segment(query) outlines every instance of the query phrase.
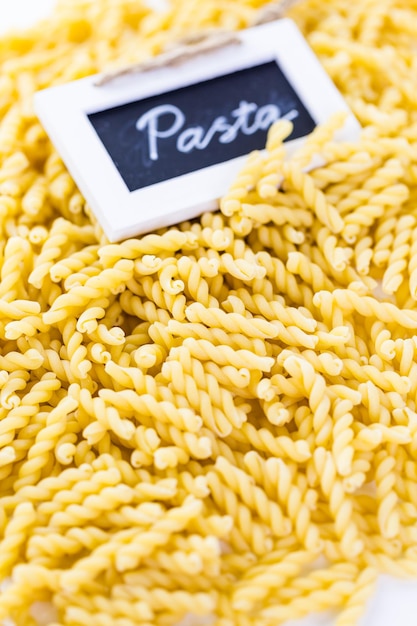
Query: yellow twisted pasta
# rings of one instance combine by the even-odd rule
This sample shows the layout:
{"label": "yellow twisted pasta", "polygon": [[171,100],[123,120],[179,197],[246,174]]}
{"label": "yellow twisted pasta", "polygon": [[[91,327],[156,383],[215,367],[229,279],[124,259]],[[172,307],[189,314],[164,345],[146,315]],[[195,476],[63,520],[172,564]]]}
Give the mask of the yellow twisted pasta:
{"label": "yellow twisted pasta", "polygon": [[103,270],[101,273],[88,279],[84,285],[80,286],[74,286],[67,294],[63,294],[56,299],[50,310],[46,312],[43,316],[45,323],[53,323],[65,319],[69,307],[70,310],[78,310],[83,308],[89,303],[100,298],[107,298],[113,290],[119,290],[122,285],[131,278],[133,270],[133,263],[127,260],[119,260],[112,269]]}
{"label": "yellow twisted pasta", "polygon": [[25,274],[27,266],[30,264],[31,256],[31,249],[26,240],[20,237],[11,237],[6,244],[3,255],[3,261],[0,276],[0,295],[5,302],[10,302],[21,297],[26,298],[28,293],[22,290],[22,278]]}
{"label": "yellow twisted pasta", "polygon": [[374,589],[376,578],[376,571],[371,568],[366,568],[359,576],[357,580],[356,587],[352,592],[351,596],[348,600],[346,606],[336,620],[336,626],[348,626],[356,624],[358,619],[363,613],[366,602],[372,593]]}
{"label": "yellow twisted pasta", "polygon": [[271,529],[272,534],[276,536],[281,536],[289,534],[291,530],[291,524],[289,520],[284,518],[281,508],[273,501],[268,499],[264,491],[256,486],[251,476],[244,471],[235,467],[220,455],[216,460],[215,469],[221,476],[223,481],[234,491],[238,493],[243,502],[257,514]]}
{"label": "yellow twisted pasta", "polygon": [[340,479],[336,478],[336,467],[331,455],[322,448],[317,448],[313,456],[319,481],[323,491],[329,498],[329,508],[335,520],[335,530],[341,542],[340,547],[343,553],[348,553],[353,556],[357,556],[363,550],[363,542],[358,536],[358,530],[352,518],[352,503],[344,492],[343,484]]}
{"label": "yellow twisted pasta", "polygon": [[245,455],[245,464],[252,474],[257,473],[256,481],[260,482],[269,496],[277,499],[286,510],[293,525],[296,536],[305,547],[309,555],[319,552],[322,547],[318,528],[311,520],[311,514],[301,490],[294,482],[294,477],[286,464],[280,459],[269,458],[266,462],[255,452],[250,452]]}
{"label": "yellow twisted pasta", "polygon": [[52,397],[53,393],[61,387],[61,384],[54,374],[48,373],[43,376],[41,380],[34,384],[28,393],[22,399],[18,406],[14,407],[10,407],[11,409],[7,416],[0,421],[0,447],[6,446],[13,442],[17,430],[22,429],[30,423],[31,418],[35,416],[39,410],[41,404],[48,403]]}
{"label": "yellow twisted pasta", "polygon": [[196,615],[208,615],[215,609],[215,601],[212,593],[193,593],[182,591],[178,591],[170,592],[163,588],[157,587],[150,589],[146,589],[138,587],[131,587],[119,585],[114,587],[114,597],[119,598],[134,599],[140,601],[145,602],[155,611],[168,611],[175,607],[178,613],[192,612]]}
{"label": "yellow twisted pasta", "polygon": [[69,258],[59,260],[50,267],[49,272],[51,278],[53,282],[59,282],[68,277],[73,273],[76,273],[89,266],[93,265],[97,259],[97,252],[99,248],[97,245],[85,246],[82,250],[72,253]]}
{"label": "yellow twisted pasta", "polygon": [[246,442],[252,445],[257,449],[261,451],[266,452],[275,456],[287,458],[300,462],[305,461],[311,457],[311,453],[306,442],[301,440],[295,441],[288,436],[283,435],[276,437],[266,428],[258,428],[248,423],[244,423],[239,432],[233,431],[233,437],[240,442]]}
{"label": "yellow twisted pasta", "polygon": [[308,137],[304,144],[297,151],[294,160],[300,169],[309,166],[315,155],[321,154],[323,147],[333,138],[335,131],[339,129],[343,124],[346,118],[345,112],[343,112],[332,114],[326,125],[317,126]]}
{"label": "yellow twisted pasta", "polygon": [[[367,152],[360,152],[347,155],[344,161],[331,161],[324,167],[319,167],[313,170],[311,174],[317,185],[323,188],[328,188],[330,197],[340,200],[340,194],[336,192],[342,187],[349,183],[351,178],[356,178],[361,174],[369,174],[375,165],[375,162]],[[326,145],[321,149],[326,153]],[[339,118],[343,118],[342,112]]]}
{"label": "yellow twisted pasta", "polygon": [[382,216],[387,207],[396,206],[401,206],[408,198],[408,188],[404,185],[398,184],[385,188],[383,192],[376,194],[371,198],[369,203],[360,207],[348,215],[345,219],[345,224],[342,235],[346,242],[350,243],[356,241],[362,226],[371,226],[375,220]]}
{"label": "yellow twisted pasta", "polygon": [[295,304],[309,307],[309,303],[312,302],[313,292],[309,286],[304,284],[299,285],[297,281],[291,273],[285,268],[285,263],[278,258],[272,257],[265,251],[257,253],[258,262],[266,268],[267,275],[273,284],[275,284],[275,289],[278,293],[287,295],[291,306]]}
{"label": "yellow twisted pasta", "polygon": [[352,444],[354,437],[352,426],[354,419],[351,411],[353,407],[352,403],[346,399],[336,399],[333,406],[333,414],[334,426],[332,435],[333,437],[332,451],[336,467],[339,475],[344,476],[350,475],[352,471],[352,467],[354,452],[354,448]]}
{"label": "yellow twisted pasta", "polygon": [[115,553],[115,564],[117,571],[123,571],[134,569],[143,558],[152,553],[157,546],[166,544],[170,540],[170,535],[185,529],[190,520],[201,512],[201,501],[190,497],[180,507],[174,508],[167,512],[163,518],[159,520],[146,532],[140,534],[124,531],[115,536],[120,538],[118,542],[116,538],[94,551],[91,556],[80,560],[74,569],[63,574],[62,583],[65,588],[79,588],[85,578],[94,577],[106,568],[106,563],[111,563],[111,555]]}
{"label": "yellow twisted pasta", "polygon": [[180,363],[170,360],[165,363],[162,369],[162,374],[169,383],[174,391],[186,396],[191,407],[199,412],[206,426],[223,436],[229,434],[233,427],[239,428],[246,419],[246,415],[235,407],[232,394],[219,386],[216,380],[205,372],[200,362],[193,359],[192,376],[186,374]]}
{"label": "yellow twisted pasta", "polygon": [[327,202],[323,193],[314,185],[314,181],[310,175],[303,172],[294,166],[288,163],[283,165],[283,171],[285,178],[288,182],[296,191],[302,195],[308,207],[312,209],[321,223],[329,228],[331,232],[338,233],[342,231],[344,224],[343,220],[335,208]]}
{"label": "yellow twisted pasta", "polygon": [[347,247],[342,247],[337,245],[338,241],[335,235],[332,235],[327,227],[321,227],[315,234],[318,248],[320,249],[325,259],[331,268],[338,272],[344,272],[353,253],[352,249]]}
{"label": "yellow twisted pasta", "polygon": [[311,553],[304,551],[297,551],[286,555],[275,562],[271,558],[272,555],[268,555],[268,562],[263,565],[259,565],[251,570],[251,575],[243,578],[238,584],[233,594],[232,605],[235,610],[247,612],[261,606],[261,602],[280,585],[282,585],[298,575],[305,566],[311,563]]}
{"label": "yellow twisted pasta", "polygon": [[395,236],[393,243],[393,249],[387,261],[387,268],[384,273],[382,281],[382,288],[385,293],[391,294],[397,291],[404,279],[403,272],[407,265],[407,258],[409,253],[410,247],[409,241],[411,240],[412,230],[415,224],[415,217],[411,216],[403,216],[398,219],[396,227]]}
{"label": "yellow twisted pasta", "polygon": [[344,602],[351,594],[354,588],[354,583],[350,581],[336,580],[328,588],[315,590],[291,601],[286,604],[276,604],[262,610],[260,613],[261,619],[272,620],[276,623],[282,623],[294,617],[299,618],[308,615],[312,607],[317,611],[322,611]]}
{"label": "yellow twisted pasta", "polygon": [[157,416],[161,423],[172,424],[185,431],[193,433],[198,431],[202,424],[201,418],[197,416],[191,408],[178,408],[169,401],[159,401],[147,394],[143,394],[139,395],[132,390],[127,389],[116,392],[110,389],[102,389],[99,393],[99,398],[123,412],[134,410],[139,421],[141,415],[151,417]]}
{"label": "yellow twisted pasta", "polygon": [[382,321],[389,323],[398,323],[406,328],[415,329],[417,324],[417,317],[414,310],[401,310],[396,306],[389,302],[381,302],[370,296],[361,296],[351,290],[336,289],[331,293],[323,291],[318,292],[314,297],[314,302],[322,311],[327,306],[333,303],[342,308],[346,312],[355,310],[361,315],[367,317],[373,316]]}
{"label": "yellow twisted pasta", "polygon": [[221,366],[230,364],[236,367],[246,367],[249,369],[259,369],[263,371],[270,371],[273,364],[273,358],[266,356],[260,356],[253,354],[246,350],[232,350],[228,345],[218,346],[214,346],[206,340],[196,340],[192,338],[188,338],[183,341],[183,346],[189,350],[191,355],[204,361],[209,360],[214,362]]}
{"label": "yellow twisted pasta", "polygon": [[409,289],[411,297],[415,301],[417,298],[417,267],[416,262],[417,240],[417,228],[414,228],[412,232],[410,237],[411,241],[410,246],[410,251],[408,264],[409,282]]}
{"label": "yellow twisted pasta", "polygon": [[153,234],[147,235],[140,239],[134,239],[125,241],[120,244],[112,244],[99,248],[99,257],[102,262],[104,267],[111,268],[120,260],[125,259],[136,259],[144,255],[157,255],[161,253],[170,253],[175,252],[181,249],[193,249],[197,238],[189,233],[182,233],[175,229],[171,229],[161,235]]}
{"label": "yellow twisted pasta", "polygon": [[264,339],[277,337],[277,332],[275,326],[269,322],[254,318],[250,319],[238,313],[226,313],[214,308],[206,308],[197,301],[186,308],[186,318],[191,322],[200,322],[210,327],[220,327],[227,331],[235,332],[237,331],[250,337],[255,337]]}
{"label": "yellow twisted pasta", "polygon": [[241,211],[242,201],[245,197],[248,191],[255,186],[257,180],[264,166],[262,155],[259,151],[253,151],[248,157],[245,165],[240,172],[238,177],[227,193],[221,201],[220,207],[223,215],[230,216]]}
{"label": "yellow twisted pasta", "polygon": [[288,120],[280,120],[271,126],[266,145],[266,149],[269,153],[267,162],[262,169],[262,172],[256,186],[257,191],[261,198],[268,198],[272,197],[276,194],[282,179],[280,172],[281,167],[285,154],[285,150],[283,146],[283,141],[291,135],[293,128],[293,124]]}
{"label": "yellow twisted pasta", "polygon": [[207,476],[207,480],[211,491],[211,497],[217,507],[235,520],[229,541],[238,543],[246,550],[251,550],[257,555],[263,555],[270,551],[273,544],[270,533],[263,523],[262,526],[253,515],[249,507],[240,502],[235,492],[224,484],[215,472],[209,472]]}
{"label": "yellow twisted pasta", "polygon": [[83,551],[84,549],[93,550],[99,545],[108,540],[108,533],[100,529],[91,526],[88,526],[78,529],[73,528],[68,530],[66,534],[50,532],[47,536],[32,536],[29,540],[26,552],[27,556],[34,562],[38,564],[44,564],[50,567],[56,567],[60,559],[65,555],[73,555]]}
{"label": "yellow twisted pasta", "polygon": [[[91,624],[92,619],[99,626],[132,626],[136,623],[129,618],[131,617],[117,617],[104,612],[92,610],[87,610],[83,608],[74,606],[67,606],[65,613],[65,619],[64,624],[77,623],[81,626]],[[151,626],[151,622],[141,620],[140,624],[144,626]],[[131,607],[131,614],[133,613],[134,607]],[[135,618],[139,617],[136,613]]]}
{"label": "yellow twisted pasta", "polygon": [[382,452],[377,455],[377,467],[375,475],[377,498],[379,502],[378,511],[378,521],[382,536],[391,540],[399,534],[399,515],[396,508],[397,502],[397,496],[393,488],[396,480],[393,471],[395,464],[395,458],[389,457],[386,453]]}
{"label": "yellow twisted pasta", "polygon": [[[16,625],[93,623],[174,626],[185,618],[210,620],[219,626],[267,626],[331,606],[346,607],[339,623],[354,623],[379,571],[416,577],[417,457],[414,224],[417,187],[413,39],[417,33],[414,1],[397,7],[389,0],[367,0],[358,6],[343,0],[297,2],[291,13],[364,128],[356,142],[335,142],[346,115],[338,114],[316,129],[293,157],[287,157],[284,140],[291,124],[283,119],[272,128],[264,151],[253,152],[220,205],[221,210],[143,237],[109,245],[93,215],[32,111],[32,93],[44,87],[145,58],[218,28],[236,30],[284,11],[252,0],[192,2],[177,0],[163,13],[129,0],[63,1],[45,26],[0,41],[0,336],[0,536],[5,574],[13,578],[0,597],[0,619],[13,619]],[[53,604],[50,615],[44,616],[44,602]]]}
{"label": "yellow twisted pasta", "polygon": [[292,579],[287,587],[281,588],[276,597],[285,601],[294,599],[307,592],[307,593],[331,586],[334,581],[348,581],[352,582],[358,574],[358,567],[352,563],[337,563],[327,568],[314,570],[304,576]]}
{"label": "yellow twisted pasta", "polygon": [[171,318],[164,329],[169,335],[172,340],[166,341],[167,347],[171,348],[170,354],[177,358],[180,356],[186,359],[186,355],[189,350],[184,345],[179,345],[178,336],[185,339],[190,338],[198,340],[205,340],[210,342],[215,346],[227,346],[232,349],[249,351],[259,356],[266,356],[266,351],[267,345],[262,339],[247,337],[241,333],[234,333],[228,332],[220,328],[211,328],[199,323],[194,323],[180,322]]}
{"label": "yellow twisted pasta", "polygon": [[36,522],[36,513],[31,503],[21,503],[15,509],[14,514],[6,528],[4,537],[0,543],[1,554],[0,555],[0,571],[2,578],[10,574],[11,570],[18,559],[19,553],[26,541],[28,534]]}
{"label": "yellow twisted pasta", "polygon": [[246,309],[254,314],[261,314],[269,320],[275,320],[279,319],[284,325],[293,325],[307,332],[313,332],[317,327],[317,322],[310,314],[308,310],[301,307],[297,308],[286,305],[285,301],[278,296],[274,295],[273,299],[268,299],[261,293],[250,294],[247,290],[242,288],[231,293],[228,298],[229,303],[237,298],[244,303]]}
{"label": "yellow twisted pasta", "polygon": [[299,379],[300,383],[308,398],[309,404],[313,412],[313,425],[316,435],[316,441],[319,446],[326,442],[332,429],[331,421],[329,416],[330,402],[329,398],[326,392],[326,384],[324,378],[314,370],[310,363],[293,355],[286,358],[283,364],[285,369],[294,377]]}
{"label": "yellow twisted pasta", "polygon": [[293,251],[288,254],[288,259],[286,265],[286,269],[292,274],[300,276],[305,283],[309,284],[314,291],[329,290],[332,288],[332,284],[319,265],[311,262],[306,255],[298,251]]}
{"label": "yellow twisted pasta", "polygon": [[55,442],[65,429],[65,418],[77,407],[77,403],[72,397],[62,399],[60,403],[49,413],[45,427],[38,435],[34,445],[29,451],[27,460],[21,466],[19,470],[19,477],[15,484],[17,488],[24,485],[32,484],[38,480],[41,475],[43,467],[48,464],[50,457],[50,452],[54,448]]}

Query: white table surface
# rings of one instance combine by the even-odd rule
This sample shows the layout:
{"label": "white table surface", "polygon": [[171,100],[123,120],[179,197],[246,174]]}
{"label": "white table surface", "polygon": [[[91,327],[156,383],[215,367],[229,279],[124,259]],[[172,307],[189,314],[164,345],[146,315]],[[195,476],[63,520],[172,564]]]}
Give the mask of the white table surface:
{"label": "white table surface", "polygon": [[[368,604],[367,611],[358,626],[417,626],[417,581],[397,580],[387,576],[381,576],[374,596]],[[12,28],[25,27],[51,12],[56,0],[0,0],[0,33]],[[312,616],[307,619],[289,622],[287,626],[334,626],[334,619],[327,615]]]}

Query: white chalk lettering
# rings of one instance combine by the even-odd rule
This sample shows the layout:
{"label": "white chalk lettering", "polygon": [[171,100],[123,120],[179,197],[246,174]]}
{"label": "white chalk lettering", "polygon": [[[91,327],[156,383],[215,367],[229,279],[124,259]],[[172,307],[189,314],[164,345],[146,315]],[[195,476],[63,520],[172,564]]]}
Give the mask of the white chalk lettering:
{"label": "white chalk lettering", "polygon": [[[207,131],[201,125],[184,128],[186,124],[186,116],[180,108],[168,104],[155,107],[141,116],[136,123],[137,130],[147,132],[150,159],[156,162],[159,158],[159,140],[170,138],[178,134],[176,141],[176,148],[181,153],[189,153],[196,149],[201,150],[206,149],[216,136],[218,141],[223,144],[231,143],[237,138],[238,134],[251,135],[260,130],[266,130],[276,121],[283,118],[292,120],[298,117],[298,112],[295,108],[282,116],[280,108],[272,103],[260,107],[255,103],[241,101],[238,107],[231,112],[232,123],[224,116],[219,116],[214,119]],[[168,115],[174,115],[172,125],[166,127],[166,118],[163,127],[160,120]]]}
{"label": "white chalk lettering", "polygon": [[188,153],[196,148],[198,149],[202,140],[204,136],[204,130],[200,125],[195,127],[191,127],[183,131],[178,138],[177,143],[177,147],[178,151],[184,153]]}
{"label": "white chalk lettering", "polygon": [[[185,117],[182,111],[177,107],[168,104],[155,107],[140,117],[136,124],[137,130],[145,130],[147,126],[149,150],[149,155],[150,159],[156,161],[159,157],[157,142],[158,138],[167,138],[176,134],[184,124]],[[160,118],[167,115],[174,115],[174,120],[171,126],[164,130],[161,130],[158,123]]]}

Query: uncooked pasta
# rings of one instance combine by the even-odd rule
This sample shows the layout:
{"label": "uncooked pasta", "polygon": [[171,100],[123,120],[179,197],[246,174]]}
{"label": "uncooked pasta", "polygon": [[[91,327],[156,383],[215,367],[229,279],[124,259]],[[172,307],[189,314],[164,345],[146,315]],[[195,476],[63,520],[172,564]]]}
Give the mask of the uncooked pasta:
{"label": "uncooked pasta", "polygon": [[[417,2],[413,0],[303,0],[288,10],[363,127],[358,142],[335,141],[345,116],[339,113],[317,128],[290,159],[284,144],[293,127],[286,119],[271,126],[265,150],[253,151],[215,210],[183,224],[110,245],[33,112],[32,97],[35,90],[147,60],[207,30],[236,31],[263,20],[272,9],[261,0],[175,0],[158,12],[139,0],[61,0],[51,18],[30,30],[5,36],[0,42],[0,573],[0,619],[21,626],[134,626],[273,626],[323,610],[337,611],[336,626],[353,626],[361,616],[380,574],[417,577],[417,120],[416,71]],[[306,171],[313,158],[321,166]]]}

